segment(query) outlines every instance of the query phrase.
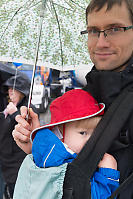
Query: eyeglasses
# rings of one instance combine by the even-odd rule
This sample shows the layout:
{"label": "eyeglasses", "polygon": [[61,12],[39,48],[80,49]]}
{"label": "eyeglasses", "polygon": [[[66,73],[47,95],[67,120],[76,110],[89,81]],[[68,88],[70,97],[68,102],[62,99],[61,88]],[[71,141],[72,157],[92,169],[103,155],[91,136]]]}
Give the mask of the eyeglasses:
{"label": "eyeglasses", "polygon": [[108,39],[112,39],[116,37],[116,36],[120,36],[120,34],[130,29],[133,29],[133,26],[129,26],[125,27],[116,27],[103,30],[99,30],[95,28],[88,27],[87,30],[83,31],[81,31],[82,36],[84,34],[88,34],[88,38],[93,39],[99,38],[101,33],[103,33],[105,38],[107,37]]}

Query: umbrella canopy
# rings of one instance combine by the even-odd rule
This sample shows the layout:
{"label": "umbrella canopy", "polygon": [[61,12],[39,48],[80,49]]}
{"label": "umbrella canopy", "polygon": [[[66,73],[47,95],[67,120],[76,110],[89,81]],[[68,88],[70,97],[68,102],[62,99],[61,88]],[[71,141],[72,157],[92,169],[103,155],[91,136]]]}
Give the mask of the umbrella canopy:
{"label": "umbrella canopy", "polygon": [[1,84],[11,77],[12,76],[19,75],[23,77],[26,81],[30,81],[27,75],[20,71],[17,71],[17,69],[12,68],[7,65],[0,62],[0,84]]}
{"label": "umbrella canopy", "polygon": [[6,88],[10,87],[16,90],[17,90],[23,94],[27,97],[28,97],[30,89],[30,81],[29,79],[24,76],[26,75],[20,74],[19,75],[13,76],[6,80],[3,84],[3,86],[8,87]]}
{"label": "umbrella canopy", "polygon": [[5,64],[4,64],[0,62],[0,81],[1,83],[5,81],[13,75],[15,75],[15,70]]}
{"label": "umbrella canopy", "polygon": [[64,66],[65,65],[75,65],[81,63],[87,64],[90,60],[88,55],[86,41],[88,40],[83,38],[80,34],[81,30],[85,29],[85,9],[88,3],[88,0],[41,0],[43,1],[37,0],[9,0],[0,2],[0,15],[1,19],[0,30],[0,56],[12,57],[12,58],[16,57],[21,59],[34,60],[40,20],[40,16],[43,10],[43,19],[42,32],[39,51],[38,60],[44,62],[49,62],[53,64]]}

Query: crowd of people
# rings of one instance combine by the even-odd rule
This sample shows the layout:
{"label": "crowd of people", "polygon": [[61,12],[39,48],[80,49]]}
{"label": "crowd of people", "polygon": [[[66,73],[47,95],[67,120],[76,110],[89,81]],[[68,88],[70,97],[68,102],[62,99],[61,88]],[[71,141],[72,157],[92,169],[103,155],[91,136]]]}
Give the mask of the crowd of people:
{"label": "crowd of people", "polygon": [[[133,84],[133,0],[103,0],[99,1],[95,0],[91,0],[86,9],[86,19],[87,29],[80,33],[88,35],[88,49],[90,57],[94,65],[91,71],[86,75],[87,86],[79,91],[68,91],[62,96],[54,100],[51,106],[51,123],[40,128],[38,116],[33,109],[27,110],[27,106],[22,106],[19,113],[14,119],[16,125],[12,131],[15,147],[27,156],[23,162],[19,164],[20,168],[14,194],[14,199],[23,198],[21,191],[22,186],[25,191],[25,197],[29,198],[26,184],[30,178],[27,172],[32,166],[34,173],[31,183],[31,188],[34,193],[32,199],[42,199],[48,190],[52,193],[57,194],[50,198],[55,199],[56,197],[77,199],[75,193],[75,187],[71,187],[67,190],[64,189],[70,164],[76,159],[78,159],[83,147],[93,136],[93,131],[97,125],[101,123],[102,119],[95,120],[100,117],[101,109],[99,103],[105,104],[104,112],[106,119],[106,114],[112,105],[123,90],[128,89],[128,86]],[[91,185],[92,193],[89,188],[86,193],[80,193],[81,196],[86,194],[86,197],[91,194],[91,198],[98,199],[109,197],[119,185],[125,183],[128,178],[132,173],[133,169],[133,161],[132,156],[133,150],[132,127],[133,129],[132,121],[133,117],[132,113],[125,123],[123,123],[123,128],[119,130],[119,135],[113,141],[110,147],[103,156],[103,159],[97,164],[97,169],[91,179]],[[133,181],[131,181],[119,194],[116,198],[123,199],[133,199]],[[59,180],[59,173],[62,173],[59,190],[57,191],[54,186],[57,183],[49,183],[48,175],[43,173],[47,170],[53,176],[56,171]],[[5,121],[9,115],[8,106],[3,113]],[[98,183],[102,186],[97,186],[97,181],[98,174],[104,181],[104,186],[99,180]],[[108,184],[107,179],[112,179],[115,184]],[[52,142],[48,150],[49,137],[51,137]],[[86,115],[80,115],[84,109],[87,111]],[[30,122],[26,119],[29,110]],[[36,171],[39,169],[42,175],[37,175]],[[92,119],[94,122],[94,126],[89,126]],[[80,111],[73,112],[78,106]],[[4,149],[0,149],[0,154],[4,153]],[[84,100],[80,101],[84,95],[87,96]],[[75,95],[75,102],[72,98],[72,95]],[[60,148],[54,151],[56,145]],[[39,183],[39,189],[36,191],[36,187]],[[113,177],[108,175],[108,173],[112,173]],[[107,193],[106,189],[109,191],[107,196],[105,193]],[[83,121],[84,125],[79,126]],[[65,153],[68,157],[64,158]],[[100,192],[104,195],[99,196]],[[64,153],[55,153],[59,151]],[[93,108],[92,113],[89,111]],[[53,182],[57,181],[53,178]],[[39,190],[41,191],[37,197]],[[97,110],[94,109],[97,105]],[[119,118],[121,121],[121,114]],[[27,174],[27,181],[25,177]],[[72,99],[72,105],[70,103]],[[78,105],[76,104],[78,99]],[[90,103],[88,108],[88,102]]]}

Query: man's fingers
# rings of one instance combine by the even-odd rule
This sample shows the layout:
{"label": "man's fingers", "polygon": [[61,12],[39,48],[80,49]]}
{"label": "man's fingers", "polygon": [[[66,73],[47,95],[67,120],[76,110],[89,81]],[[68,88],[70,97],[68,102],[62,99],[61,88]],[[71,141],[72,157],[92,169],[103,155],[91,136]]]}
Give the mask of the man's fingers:
{"label": "man's fingers", "polygon": [[36,128],[40,127],[40,122],[38,116],[32,109],[31,107],[29,111],[30,115],[30,119],[32,121],[30,122],[32,126],[32,130]]}
{"label": "man's fingers", "polygon": [[14,131],[17,132],[18,132],[23,135],[26,136],[30,137],[31,132],[30,128],[31,129],[30,125],[26,122],[25,121],[25,125],[23,125],[19,124],[15,125]]}
{"label": "man's fingers", "polygon": [[[23,119],[21,115],[17,115],[15,118],[15,120],[19,123],[17,124],[21,124],[17,126],[16,124],[15,129],[17,127],[18,132],[20,130],[21,132],[21,127],[22,127],[30,131],[31,131],[31,127],[29,123],[28,124],[28,120],[27,122],[24,118]],[[21,125],[21,126],[20,127],[20,125]]]}
{"label": "man's fingers", "polygon": [[28,113],[28,108],[26,106],[22,106],[20,109],[21,116],[24,118],[26,118],[26,117]]}
{"label": "man's fingers", "polygon": [[18,141],[22,143],[26,143],[30,142],[30,140],[29,136],[27,136],[15,130],[13,130],[12,134],[15,141],[18,142]]}
{"label": "man's fingers", "polygon": [[30,117],[33,118],[34,120],[38,120],[38,116],[32,109],[32,108],[29,109]]}
{"label": "man's fingers", "polygon": [[26,136],[22,134],[15,130],[13,130],[12,134],[14,139],[16,143],[24,152],[28,154],[31,153],[32,147],[32,145],[29,138]]}

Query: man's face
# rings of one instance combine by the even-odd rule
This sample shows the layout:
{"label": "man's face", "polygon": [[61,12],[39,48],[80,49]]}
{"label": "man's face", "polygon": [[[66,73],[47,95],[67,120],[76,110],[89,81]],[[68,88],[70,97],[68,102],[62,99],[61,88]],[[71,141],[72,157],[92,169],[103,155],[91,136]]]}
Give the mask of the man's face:
{"label": "man's face", "polygon": [[[130,58],[133,53],[133,29],[131,29],[126,31],[119,34],[119,37],[117,34],[117,37],[112,39],[108,39],[108,37],[105,38],[103,33],[101,33],[99,38],[94,40],[89,40],[89,37],[88,40],[88,48],[91,60],[95,65],[98,70],[117,70],[119,71],[124,69],[126,67],[122,65]],[[97,12],[93,11],[92,13],[88,14],[88,27],[93,27],[99,30],[103,30],[114,27],[122,27],[131,26],[132,24],[131,19],[130,19],[128,10],[125,3],[124,2],[121,6],[117,5],[117,4],[113,6],[111,10],[107,11],[106,10],[106,6],[104,6],[101,10]]]}
{"label": "man's face", "polygon": [[70,122],[65,124],[65,133],[64,142],[69,148],[70,149],[74,152],[78,154],[81,150],[85,144],[92,134],[98,123],[101,119],[101,117],[99,116],[95,117],[93,117],[86,120],[80,120],[80,122],[78,121]]}

